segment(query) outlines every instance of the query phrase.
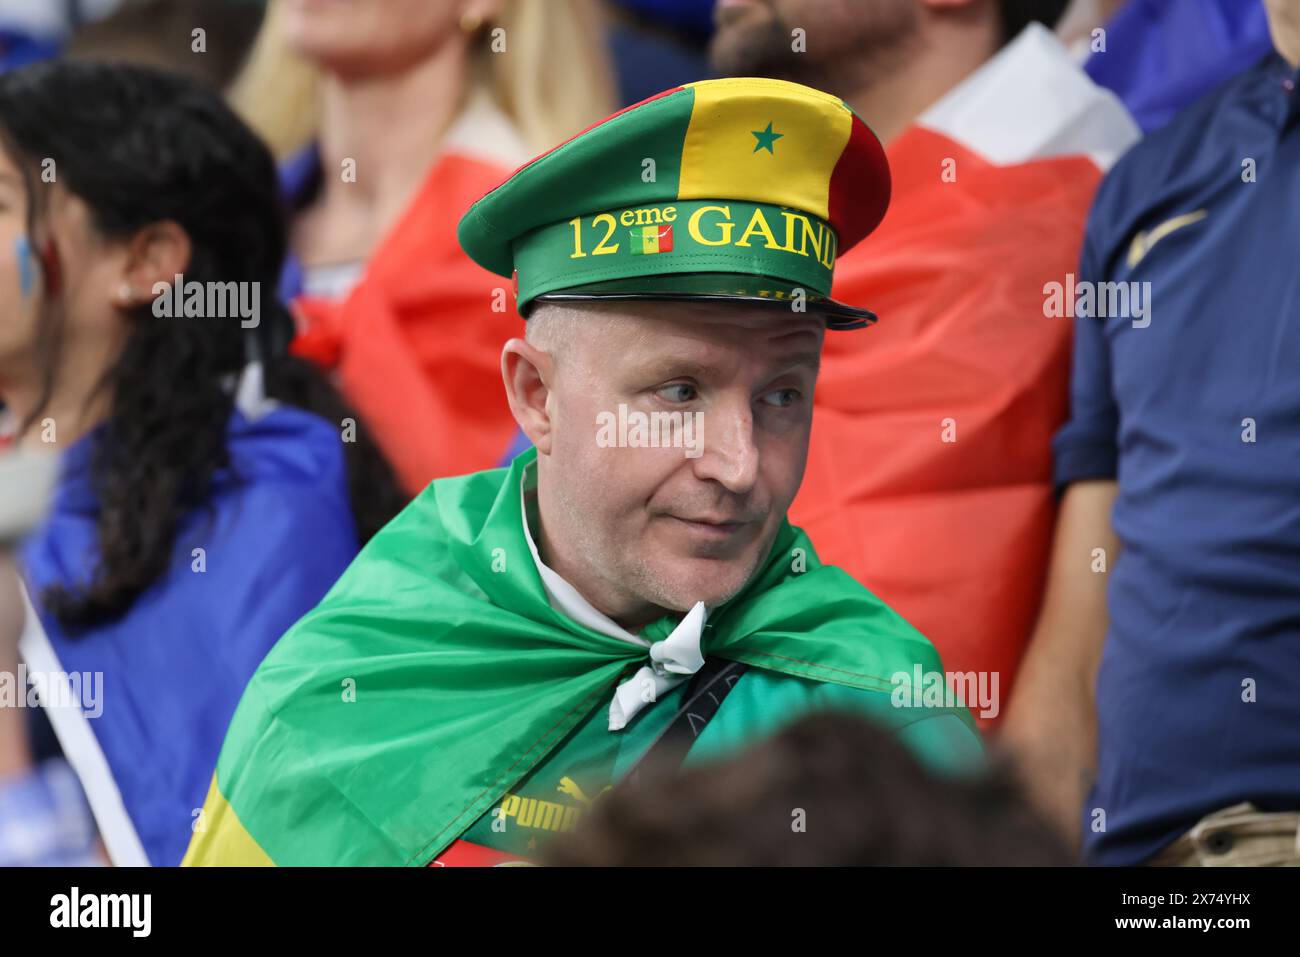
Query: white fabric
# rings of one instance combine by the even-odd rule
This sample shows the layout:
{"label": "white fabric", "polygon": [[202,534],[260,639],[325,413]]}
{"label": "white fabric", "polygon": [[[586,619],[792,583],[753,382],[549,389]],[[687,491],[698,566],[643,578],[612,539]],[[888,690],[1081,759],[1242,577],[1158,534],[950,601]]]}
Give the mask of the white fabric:
{"label": "white fabric", "polygon": [[667,638],[650,646],[649,652],[651,663],[640,668],[638,672],[617,687],[609,711],[609,731],[622,730],[643,707],[656,701],[699,670],[704,662],[700,646],[701,632],[708,614],[703,602],[697,602]]}
{"label": "white fabric", "polygon": [[[85,714],[79,707],[46,707],[45,711],[65,756],[81,783],[111,862],[116,866],[149,866],[149,861],[126,808],[106,758]],[[66,674],[23,586],[25,626],[19,641],[19,653],[29,669],[44,672],[51,682],[57,674]],[[55,700],[72,700],[71,690],[54,691],[50,689]]]}
{"label": "white fabric", "polygon": [[249,422],[256,422],[277,407],[279,403],[265,395],[264,370],[261,361],[253,361],[245,365],[235,386],[235,405],[244,415]]}
{"label": "white fabric", "polygon": [[1118,97],[1094,83],[1077,64],[1054,34],[1040,24],[1034,23],[918,118],[918,124],[943,134],[1000,166],[1059,156],[1088,155],[1103,172],[1142,135]]}
{"label": "white fabric", "polygon": [[356,260],[347,262],[303,267],[301,289],[302,294],[336,301],[346,299],[365,274],[366,266],[365,260]]}
{"label": "white fabric", "polygon": [[477,158],[513,169],[531,159],[537,151],[529,149],[511,120],[496,104],[490,93],[479,87],[471,94],[464,108],[448,130],[442,145],[443,150]]}
{"label": "white fabric", "polygon": [[541,560],[529,526],[526,491],[535,485],[535,462],[524,474],[520,490],[525,537],[552,609],[588,628],[646,649],[649,662],[617,687],[609,708],[608,730],[621,731],[647,705],[653,703],[698,671],[704,664],[700,642],[708,611],[702,601],[696,603],[668,637],[653,643],[628,631],[591,605],[575,588]]}

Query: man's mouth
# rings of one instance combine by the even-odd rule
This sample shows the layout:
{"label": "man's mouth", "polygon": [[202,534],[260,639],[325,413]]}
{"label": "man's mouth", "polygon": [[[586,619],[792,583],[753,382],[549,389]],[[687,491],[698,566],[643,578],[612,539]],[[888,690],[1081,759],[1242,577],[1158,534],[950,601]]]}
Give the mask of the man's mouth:
{"label": "man's mouth", "polygon": [[667,517],[696,536],[715,541],[725,541],[750,528],[753,523],[749,521],[716,516],[694,516],[688,517],[669,515]]}

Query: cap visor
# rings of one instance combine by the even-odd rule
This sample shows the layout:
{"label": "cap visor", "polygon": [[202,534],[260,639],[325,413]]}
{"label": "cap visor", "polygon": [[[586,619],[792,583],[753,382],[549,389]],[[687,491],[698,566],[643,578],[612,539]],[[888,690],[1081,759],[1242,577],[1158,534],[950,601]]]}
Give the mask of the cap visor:
{"label": "cap visor", "polygon": [[561,289],[537,295],[528,305],[528,312],[540,302],[615,300],[687,301],[754,304],[790,310],[802,295],[805,312],[825,316],[828,329],[847,330],[864,328],[876,322],[877,318],[873,312],[845,304],[789,283],[741,274],[719,273],[697,273],[632,277]]}

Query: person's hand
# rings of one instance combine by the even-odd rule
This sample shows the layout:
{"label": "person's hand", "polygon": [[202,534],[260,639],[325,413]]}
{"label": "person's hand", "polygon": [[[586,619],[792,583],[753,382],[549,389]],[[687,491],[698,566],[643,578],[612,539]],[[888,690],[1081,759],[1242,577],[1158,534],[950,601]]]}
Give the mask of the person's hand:
{"label": "person's hand", "polygon": [[1115,481],[1092,481],[1073,484],[1067,491],[1059,511],[1043,608],[1016,680],[999,735],[1000,744],[1011,751],[1030,799],[1076,849],[1082,841],[1083,808],[1097,765],[1097,717],[1095,711],[1095,682],[1107,629],[1106,576],[1095,563],[1099,550],[1112,565],[1121,549],[1110,520],[1117,492]]}

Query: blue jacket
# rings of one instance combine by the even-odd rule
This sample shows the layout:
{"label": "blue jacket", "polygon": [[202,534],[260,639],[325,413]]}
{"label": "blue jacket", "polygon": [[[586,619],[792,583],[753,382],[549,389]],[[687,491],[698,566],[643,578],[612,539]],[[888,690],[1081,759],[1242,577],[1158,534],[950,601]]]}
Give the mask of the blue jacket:
{"label": "blue jacket", "polygon": [[[94,744],[71,742],[51,713],[64,750],[79,773],[102,831],[111,828],[120,849],[124,822],[105,822],[124,808],[150,864],[178,865],[191,837],[230,717],[251,674],[282,633],[322,598],[359,548],[348,499],[341,436],[331,424],[299,409],[278,406],[254,422],[235,410],[228,429],[231,468],[218,474],[208,505],[189,514],[178,531],[171,569],[140,596],[123,617],[71,638],[40,605],[41,593],[52,584],[78,584],[88,580],[97,552],[97,501],[88,475],[95,434],[82,439],[66,451],[60,483],[49,520],[23,545],[22,558],[28,586],[61,671],[102,673],[96,717],[71,708],[73,721],[91,726]],[[108,765],[112,786],[84,773],[84,751],[94,752],[96,743]]]}

